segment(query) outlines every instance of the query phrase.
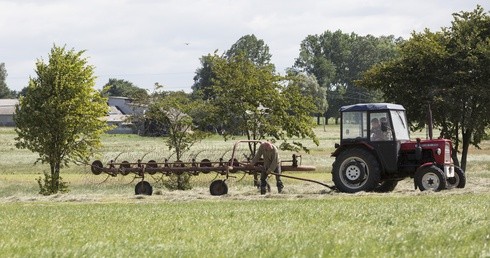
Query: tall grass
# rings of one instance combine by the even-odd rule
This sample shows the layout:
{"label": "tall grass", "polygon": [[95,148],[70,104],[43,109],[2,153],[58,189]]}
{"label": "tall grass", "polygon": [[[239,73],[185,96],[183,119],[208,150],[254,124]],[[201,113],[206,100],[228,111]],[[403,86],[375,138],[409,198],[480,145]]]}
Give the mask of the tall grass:
{"label": "tall grass", "polygon": [[145,197],[127,202],[110,201],[105,203],[53,202],[24,202],[4,203],[0,212],[0,227],[5,233],[0,236],[0,249],[2,257],[127,257],[132,256],[157,257],[406,257],[488,257],[490,236],[488,195],[447,195],[432,194],[415,197],[393,196],[324,196],[319,199],[300,199],[286,200],[263,197],[247,201],[235,201],[219,197],[208,200],[184,202],[172,202],[153,200],[159,197]]}

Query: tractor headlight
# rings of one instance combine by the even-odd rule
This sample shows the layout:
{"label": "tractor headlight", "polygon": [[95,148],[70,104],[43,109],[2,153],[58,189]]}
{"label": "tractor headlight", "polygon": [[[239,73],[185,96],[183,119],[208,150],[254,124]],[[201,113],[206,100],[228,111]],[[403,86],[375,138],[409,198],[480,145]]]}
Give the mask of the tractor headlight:
{"label": "tractor headlight", "polygon": [[442,151],[440,148],[437,148],[436,150],[436,154],[439,155],[441,155]]}
{"label": "tractor headlight", "polygon": [[446,142],[445,145],[445,151],[444,162],[447,163],[451,163],[451,146],[449,142]]}

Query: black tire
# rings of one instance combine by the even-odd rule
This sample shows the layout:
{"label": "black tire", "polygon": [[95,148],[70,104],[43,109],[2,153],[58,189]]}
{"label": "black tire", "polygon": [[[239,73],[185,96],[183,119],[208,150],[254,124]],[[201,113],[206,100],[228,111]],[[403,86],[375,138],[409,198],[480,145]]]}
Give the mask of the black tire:
{"label": "black tire", "polygon": [[446,178],[442,170],[436,166],[432,165],[432,166],[423,167],[416,172],[414,180],[416,184],[420,191],[427,191],[425,190],[434,191],[438,191],[442,190],[446,188]]}
{"label": "black tire", "polygon": [[465,172],[459,167],[455,166],[454,168],[455,176],[452,178],[447,178],[447,189],[460,188],[464,188],[466,183],[466,179]]}
{"label": "black tire", "polygon": [[103,169],[103,165],[101,161],[99,160],[95,160],[91,165],[91,172],[95,175],[99,175],[101,174]]}
{"label": "black tire", "polygon": [[137,183],[135,187],[135,194],[138,195],[152,195],[153,190],[151,184],[146,181],[141,181]]}
{"label": "black tire", "polygon": [[335,185],[340,192],[353,193],[361,191],[372,191],[378,184],[380,180],[380,166],[373,154],[363,149],[353,148],[355,149],[347,149],[338,155],[333,165],[332,174],[332,178]]}
{"label": "black tire", "polygon": [[227,194],[228,192],[228,188],[224,180],[216,180],[212,182],[210,186],[210,194],[214,196],[218,196]]}
{"label": "black tire", "polygon": [[373,190],[376,192],[384,193],[393,191],[396,187],[398,183],[398,181],[396,180],[385,180],[387,181],[380,182],[377,187]]}

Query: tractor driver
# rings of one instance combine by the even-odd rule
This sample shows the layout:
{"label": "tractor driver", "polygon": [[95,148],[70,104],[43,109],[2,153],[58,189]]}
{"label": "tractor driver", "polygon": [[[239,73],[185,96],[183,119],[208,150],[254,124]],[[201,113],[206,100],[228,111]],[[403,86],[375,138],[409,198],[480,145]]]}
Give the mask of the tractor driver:
{"label": "tractor driver", "polygon": [[378,118],[373,118],[371,121],[371,131],[370,129],[371,135],[371,140],[374,141],[378,141],[383,140],[384,136],[382,131],[381,128]]}
{"label": "tractor driver", "polygon": [[392,140],[392,133],[391,128],[386,117],[382,117],[381,119],[380,117],[380,126],[383,136],[382,135],[383,140]]}
{"label": "tractor driver", "polygon": [[[260,191],[263,196],[266,192],[267,183],[266,181],[268,172],[273,172],[277,174],[281,174],[281,170],[280,161],[278,155],[278,150],[276,146],[269,142],[263,142],[259,147],[255,155],[250,164],[255,165],[263,155],[264,168],[261,172],[260,179]],[[276,175],[276,180],[278,191],[280,194],[284,186],[281,180],[279,175]]]}

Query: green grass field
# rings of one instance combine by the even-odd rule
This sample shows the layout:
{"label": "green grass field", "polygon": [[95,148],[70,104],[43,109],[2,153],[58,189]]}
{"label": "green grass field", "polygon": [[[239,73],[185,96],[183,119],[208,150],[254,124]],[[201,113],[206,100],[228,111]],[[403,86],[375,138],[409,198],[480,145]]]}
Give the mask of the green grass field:
{"label": "green grass field", "polygon": [[[39,164],[33,166],[37,154],[15,148],[15,132],[10,128],[0,128],[0,257],[125,257],[137,255],[147,257],[490,257],[490,141],[483,142],[480,149],[471,149],[468,163],[466,188],[437,192],[421,192],[414,190],[412,180],[403,180],[393,192],[385,194],[373,193],[344,194],[330,191],[321,185],[284,178],[286,189],[279,195],[274,186],[271,193],[261,196],[253,185],[251,176],[231,178],[228,182],[229,195],[211,197],[208,184],[215,178],[214,173],[192,177],[193,189],[188,191],[170,191],[163,188],[162,182],[166,177],[157,176],[146,179],[154,186],[154,196],[134,196],[134,177],[92,175],[88,166],[76,164],[62,170],[62,178],[69,183],[70,193],[50,196],[39,196],[36,180],[49,167]],[[128,135],[107,135],[103,137],[104,148],[93,156],[105,162],[118,156],[118,160],[155,159],[173,158],[161,139]],[[304,141],[311,149],[311,154],[302,154],[302,164],[316,166],[316,172],[288,172],[295,175],[331,183],[330,171],[333,160],[330,155],[337,140],[338,126],[317,127],[320,146]],[[224,141],[216,136],[196,145],[186,158],[217,160],[221,157],[228,157],[234,141]],[[289,159],[291,153],[281,152],[282,159]]]}

